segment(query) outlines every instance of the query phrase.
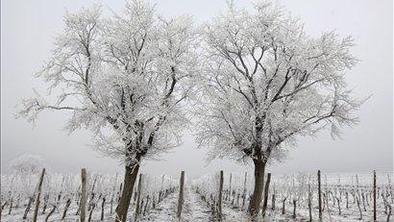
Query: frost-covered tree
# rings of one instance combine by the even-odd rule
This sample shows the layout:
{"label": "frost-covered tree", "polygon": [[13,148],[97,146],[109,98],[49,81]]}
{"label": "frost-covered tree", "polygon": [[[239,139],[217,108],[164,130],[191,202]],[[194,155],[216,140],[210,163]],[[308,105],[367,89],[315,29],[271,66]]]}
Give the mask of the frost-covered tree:
{"label": "frost-covered tree", "polygon": [[[82,9],[78,12],[65,15],[65,30],[57,37],[51,58],[44,68],[38,75],[49,83],[49,91],[52,95],[45,99],[37,93],[35,97],[23,101],[24,108],[19,114],[32,122],[40,112],[46,110],[67,111],[71,112],[71,117],[65,127],[72,132],[83,127],[93,132],[97,149],[106,154],[119,158],[124,162],[125,172],[123,191],[116,212],[118,221],[125,221],[135,180],[142,160],[151,157],[179,144],[180,133],[187,122],[182,106],[192,89],[192,80],[198,66],[196,56],[196,37],[190,17],[181,17],[167,19],[157,16],[153,6],[143,0],[130,0],[122,13],[104,17],[99,6]],[[56,96],[56,101],[49,101]]]}
{"label": "frost-covered tree", "polygon": [[289,15],[282,8],[265,1],[256,2],[253,12],[236,8],[231,2],[225,13],[213,19],[205,29],[206,70],[200,109],[197,113],[200,117],[197,139],[200,145],[212,147],[211,158],[229,157],[239,160],[250,160],[254,165],[254,190],[249,205],[248,212],[253,218],[258,214],[262,197],[266,164],[283,156],[289,145],[294,145],[298,136],[312,136],[322,129],[331,128],[332,135],[338,135],[340,128],[358,122],[354,112],[361,103],[353,98],[346,85],[345,73],[354,66],[357,60],[349,53],[353,43],[352,37],[341,38],[334,32],[327,32],[318,37],[309,36],[304,32],[302,23]]}
{"label": "frost-covered tree", "polygon": [[38,155],[28,154],[23,154],[10,161],[9,164],[10,169],[17,173],[26,175],[39,173],[41,171],[44,166],[44,161],[42,157]]}

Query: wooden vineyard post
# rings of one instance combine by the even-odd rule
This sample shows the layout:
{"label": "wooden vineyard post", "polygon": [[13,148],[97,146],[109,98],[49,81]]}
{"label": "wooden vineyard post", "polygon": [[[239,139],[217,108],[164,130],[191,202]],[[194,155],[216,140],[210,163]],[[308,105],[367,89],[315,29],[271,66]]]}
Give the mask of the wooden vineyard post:
{"label": "wooden vineyard post", "polygon": [[243,198],[242,203],[242,209],[244,208],[246,196],[246,190],[247,176],[247,172],[245,172],[244,177],[243,191],[242,198]]}
{"label": "wooden vineyard post", "polygon": [[374,169],[373,174],[373,221],[376,221],[377,220],[376,211],[376,172]]}
{"label": "wooden vineyard post", "polygon": [[161,185],[159,193],[158,202],[158,203],[161,202],[163,193],[163,189],[164,179],[164,173],[161,178]]}
{"label": "wooden vineyard post", "polygon": [[272,197],[272,201],[271,206],[272,204],[271,209],[273,211],[275,211],[275,209],[276,195],[275,184],[274,184]]}
{"label": "wooden vineyard post", "polygon": [[311,187],[309,183],[308,186],[308,206],[309,218],[309,222],[313,222],[312,213],[312,196]]}
{"label": "wooden vineyard post", "polygon": [[103,221],[104,219],[104,211],[106,198],[104,196],[102,199],[101,214],[101,219],[99,220]]}
{"label": "wooden vineyard post", "polygon": [[140,172],[139,177],[139,179],[137,189],[137,196],[135,212],[135,221],[137,221],[140,211],[140,203],[141,195],[142,181],[143,177],[142,179],[142,175]]}
{"label": "wooden vineyard post", "polygon": [[232,191],[232,185],[231,187],[232,183],[232,173],[230,173],[229,181],[229,185],[228,198],[227,199],[231,198],[231,193],[232,195],[231,189]]}
{"label": "wooden vineyard post", "polygon": [[267,209],[269,188],[271,177],[271,173],[268,173],[267,176],[267,180],[265,184],[264,193],[264,197],[262,211],[262,216],[264,219],[266,210]]}
{"label": "wooden vineyard post", "polygon": [[80,210],[80,220],[81,222],[85,222],[86,210],[86,206],[87,198],[86,194],[87,186],[86,187],[87,179],[87,175],[86,170],[87,169],[83,168],[81,170],[81,184],[82,182],[81,189],[81,193]]}
{"label": "wooden vineyard post", "polygon": [[184,171],[181,171],[180,183],[180,187],[178,200],[177,213],[177,218],[180,219],[182,210],[183,200],[183,196],[184,180]]}
{"label": "wooden vineyard post", "polygon": [[220,173],[220,179],[219,188],[218,205],[218,217],[219,221],[222,221],[222,198],[223,182],[224,181],[223,174],[223,170],[221,170]]}
{"label": "wooden vineyard post", "polygon": [[36,222],[37,221],[37,217],[39,208],[41,192],[43,181],[43,180],[45,173],[45,168],[43,168],[38,185],[37,193],[35,203],[35,207],[33,217],[33,222]]}
{"label": "wooden vineyard post", "polygon": [[322,206],[321,191],[321,173],[319,169],[318,171],[318,199],[319,215],[319,219],[321,222],[322,218]]}

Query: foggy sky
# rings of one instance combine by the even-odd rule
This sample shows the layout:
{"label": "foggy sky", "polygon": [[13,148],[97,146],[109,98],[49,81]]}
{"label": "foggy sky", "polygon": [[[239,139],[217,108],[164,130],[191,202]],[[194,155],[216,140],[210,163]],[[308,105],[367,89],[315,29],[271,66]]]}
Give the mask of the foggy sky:
{"label": "foggy sky", "polygon": [[[335,30],[343,36],[350,34],[356,39],[356,45],[352,51],[361,61],[348,75],[349,86],[359,98],[373,95],[359,110],[360,124],[352,128],[344,129],[342,139],[332,140],[328,132],[320,133],[316,138],[299,138],[297,148],[291,151],[287,160],[283,163],[270,166],[269,170],[275,173],[291,173],[299,171],[313,171],[319,169],[332,172],[367,171],[374,170],[388,171],[393,169],[393,36],[392,0],[334,0],[329,1],[323,0],[281,0],[281,4],[294,15],[300,17],[305,24],[305,31],[312,36],[316,36],[325,31]],[[118,161],[103,157],[89,146],[91,139],[89,132],[79,131],[69,135],[62,129],[68,117],[66,112],[45,112],[41,114],[34,129],[25,119],[15,119],[16,105],[22,98],[31,96],[32,88],[45,89],[42,81],[33,77],[50,55],[53,41],[57,33],[61,32],[63,25],[63,16],[67,10],[72,12],[83,6],[89,7],[93,1],[67,0],[3,0],[1,7],[1,158],[2,172],[7,172],[8,161],[24,153],[38,154],[43,157],[50,168],[56,171],[66,171],[77,172],[82,166],[94,171],[111,172],[123,170]],[[194,177],[216,170],[235,171],[243,170],[242,166],[230,160],[218,160],[209,164],[205,161],[206,150],[196,148],[191,127],[190,132],[185,132],[184,143],[167,154],[161,156],[162,161],[147,161],[143,164],[142,171],[158,175],[164,173],[177,176],[180,170],[185,170],[189,176]],[[201,24],[225,8],[226,0],[156,0],[158,12],[166,16],[175,16],[190,13]],[[115,11],[122,10],[124,0],[103,0],[104,10],[111,9]],[[238,0],[239,5],[251,7],[250,1]]]}

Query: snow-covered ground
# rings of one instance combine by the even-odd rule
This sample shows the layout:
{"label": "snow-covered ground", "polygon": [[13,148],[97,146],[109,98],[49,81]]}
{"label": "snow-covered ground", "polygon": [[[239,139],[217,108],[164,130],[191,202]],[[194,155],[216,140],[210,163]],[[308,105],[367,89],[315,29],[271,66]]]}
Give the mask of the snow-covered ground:
{"label": "snow-covered ground", "polygon": [[[187,222],[204,222],[212,220],[211,212],[209,208],[199,197],[195,192],[193,192],[191,188],[185,186],[184,202],[180,221]],[[171,221],[177,221],[176,213],[179,193],[174,193],[161,204],[156,209],[152,210],[150,214],[142,219],[141,221],[154,221],[158,222]]]}
{"label": "snow-covered ground", "polygon": [[[210,207],[206,203],[202,201],[198,194],[193,191],[190,187],[185,187],[184,203],[180,221],[185,222],[204,222],[213,221]],[[138,221],[145,222],[157,222],[178,221],[176,217],[176,213],[178,197],[179,193],[175,192],[167,197],[164,201],[157,205],[155,209],[151,209],[146,215],[141,217]],[[279,208],[274,211],[268,209],[266,218],[264,221],[274,221],[280,222],[291,221],[308,221],[308,214],[307,210],[303,209],[298,210],[296,219],[291,219],[292,211],[291,205],[290,207],[289,205],[285,215],[281,215],[281,209]],[[248,221],[247,217],[245,212],[236,207],[232,207],[229,203],[225,202],[223,205],[224,222],[237,222]],[[339,217],[335,209],[330,209],[330,215],[327,210],[324,214],[324,221],[343,222],[353,222],[360,221],[358,217],[358,213],[353,210],[346,211]],[[24,212],[24,209],[18,209],[13,211],[12,215],[8,215],[7,207],[3,211],[2,220],[0,221],[9,222],[23,221],[22,216]],[[76,207],[70,207],[68,215],[64,221],[78,221],[78,217],[76,214]],[[62,207],[58,207],[49,221],[61,221]],[[110,213],[109,205],[105,210],[105,214],[104,221],[114,221],[113,217]],[[98,209],[93,212],[92,221],[100,221],[101,214],[101,210]],[[364,220],[362,221],[371,221],[372,213],[369,209],[367,212],[363,212]],[[134,205],[131,205],[129,212],[129,221],[134,221]],[[379,211],[378,216],[378,221],[385,221],[386,217],[383,211]],[[37,221],[45,221],[46,215],[40,213]],[[313,218],[318,218],[316,208],[313,213]],[[32,218],[31,211],[27,217]],[[259,217],[259,221],[263,221],[263,220]],[[25,221],[31,221],[29,219]]]}
{"label": "snow-covered ground", "polygon": [[[177,180],[167,180],[164,185],[160,183],[162,177],[157,179],[146,176],[146,182],[142,191],[142,199],[145,203],[138,220],[144,222],[152,221],[161,222],[171,221],[194,222],[204,222],[215,221],[212,211],[212,200],[217,198],[217,185],[216,176],[204,178],[196,190],[196,184],[185,182],[183,210],[179,221],[176,216],[179,192],[176,186]],[[327,203],[323,212],[324,221],[343,222],[372,221],[372,196],[369,180],[365,182],[360,178],[360,186],[343,184],[339,186],[333,182],[333,186],[323,187],[322,193],[328,194],[328,198],[324,199]],[[53,213],[47,221],[60,221],[66,207],[67,200],[72,199],[64,221],[78,221],[79,182],[78,178],[63,176],[59,177],[52,175],[49,180],[45,181],[39,209],[38,221],[44,221],[53,208]],[[309,216],[305,186],[301,190],[296,179],[291,184],[286,180],[273,180],[272,186],[276,195],[275,210],[272,210],[272,190],[270,190],[269,198],[265,221],[281,222],[308,221]],[[9,222],[22,221],[31,221],[35,203],[33,202],[25,220],[22,219],[27,207],[28,199],[34,192],[37,181],[37,174],[30,177],[16,179],[2,175],[1,194],[2,217],[1,221]],[[114,221],[114,213],[117,203],[119,184],[107,176],[98,176],[96,188],[92,188],[92,182],[89,186],[89,200],[95,204],[94,211],[87,211],[87,217],[91,216],[91,221],[101,221],[101,215],[103,211],[103,221]],[[233,179],[232,195],[229,195],[227,182],[223,188],[223,200],[222,209],[224,222],[236,222],[249,221],[246,212],[248,201],[246,197],[242,208],[242,181],[239,186]],[[386,221],[387,216],[382,196],[383,194],[393,207],[392,188],[391,183],[379,184],[377,207],[377,215],[378,221]],[[312,195],[312,215],[314,220],[318,219],[317,197],[315,190]],[[175,188],[158,204],[158,191],[171,187]],[[136,201],[133,196],[130,207],[128,217],[128,221],[134,221]],[[292,218],[293,212],[293,198],[297,198],[296,220]],[[282,197],[287,197],[285,204],[285,213],[282,214]],[[359,220],[360,212],[356,201],[358,196],[360,200],[360,207],[363,219]],[[341,215],[339,215],[339,208],[335,198],[340,198]],[[43,200],[46,195],[50,197],[48,201]],[[349,194],[347,202],[344,194]],[[151,203],[155,199],[155,208]],[[251,190],[246,190],[247,196]],[[263,221],[260,215],[258,221]],[[97,194],[92,198],[91,193]],[[47,206],[44,213],[45,202]],[[93,176],[90,181],[94,181]],[[316,189],[315,184],[312,189]],[[207,198],[203,199],[204,194]],[[150,202],[146,203],[149,198]]]}

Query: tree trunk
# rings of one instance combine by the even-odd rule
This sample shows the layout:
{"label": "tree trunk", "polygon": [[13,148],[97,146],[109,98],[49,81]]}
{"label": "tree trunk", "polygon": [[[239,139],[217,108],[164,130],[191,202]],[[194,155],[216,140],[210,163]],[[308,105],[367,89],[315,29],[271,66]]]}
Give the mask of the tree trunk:
{"label": "tree trunk", "polygon": [[138,174],[139,169],[139,165],[138,163],[133,166],[126,166],[125,168],[124,185],[122,190],[122,194],[119,201],[118,205],[116,209],[116,215],[115,222],[125,222],[127,218],[127,215],[130,202],[132,194],[135,181]]}
{"label": "tree trunk", "polygon": [[138,186],[135,192],[134,192],[135,206],[135,210],[134,219],[136,222],[140,213],[140,205],[142,205],[143,201],[143,199],[141,202],[141,192],[143,176],[142,174],[139,174]]}
{"label": "tree trunk", "polygon": [[257,215],[259,211],[261,202],[262,200],[262,196],[264,185],[264,181],[265,163],[264,161],[260,159],[257,160],[253,160],[255,166],[254,175],[254,190],[250,200],[249,205],[248,212],[252,219],[256,218]]}
{"label": "tree trunk", "polygon": [[265,217],[265,213],[267,208],[269,192],[269,188],[271,177],[271,173],[268,173],[267,176],[267,180],[265,184],[264,194],[264,198],[262,210],[262,215],[263,219]]}

